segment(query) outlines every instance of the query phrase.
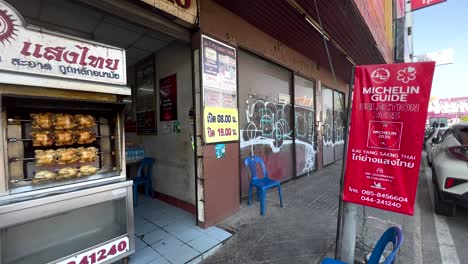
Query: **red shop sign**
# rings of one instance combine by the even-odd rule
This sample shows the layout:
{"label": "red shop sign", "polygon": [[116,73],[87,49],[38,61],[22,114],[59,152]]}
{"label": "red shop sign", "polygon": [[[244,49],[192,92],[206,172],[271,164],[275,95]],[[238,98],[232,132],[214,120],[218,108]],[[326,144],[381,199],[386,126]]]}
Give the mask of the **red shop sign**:
{"label": "red shop sign", "polygon": [[356,67],[351,119],[351,126],[348,145],[343,197],[345,201],[410,215],[413,215],[424,131],[432,81],[436,62],[412,63],[362,66]]}
{"label": "red shop sign", "polygon": [[447,1],[445,0],[411,0],[411,11],[417,10],[423,8],[433,5],[441,3]]}

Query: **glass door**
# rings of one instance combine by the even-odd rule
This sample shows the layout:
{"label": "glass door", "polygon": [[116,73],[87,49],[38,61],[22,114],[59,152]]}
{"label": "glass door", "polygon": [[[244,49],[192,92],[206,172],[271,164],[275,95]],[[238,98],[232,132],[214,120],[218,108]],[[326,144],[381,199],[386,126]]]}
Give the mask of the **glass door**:
{"label": "glass door", "polygon": [[[244,51],[239,51],[239,112],[240,138],[240,155],[241,161],[252,155],[260,156],[264,161],[270,178],[282,181],[291,178],[293,174],[293,132],[292,119],[293,111],[290,98],[292,73],[280,66]],[[250,178],[246,169],[242,166],[241,173],[241,196],[247,195]]]}
{"label": "glass door", "polygon": [[296,176],[299,176],[313,172],[316,168],[317,140],[315,122],[315,83],[298,76],[294,76],[294,87],[295,105],[294,109],[295,123],[295,140],[296,168]]}
{"label": "glass door", "polygon": [[333,132],[334,150],[334,157],[335,161],[343,158],[344,150],[344,139],[345,141],[344,134],[345,126],[346,112],[344,94],[338,91],[334,91],[334,106],[333,117],[334,119],[333,124],[333,128],[334,134]]}
{"label": "glass door", "polygon": [[326,88],[322,88],[322,111],[323,129],[322,133],[323,153],[323,165],[327,165],[335,161],[335,153],[333,136],[334,128],[334,118],[333,110],[334,112],[333,103],[333,90]]}

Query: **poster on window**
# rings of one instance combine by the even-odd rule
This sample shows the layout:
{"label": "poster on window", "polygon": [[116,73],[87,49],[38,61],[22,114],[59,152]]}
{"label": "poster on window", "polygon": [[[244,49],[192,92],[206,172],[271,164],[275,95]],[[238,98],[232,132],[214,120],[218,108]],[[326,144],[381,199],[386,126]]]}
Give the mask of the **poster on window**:
{"label": "poster on window", "polygon": [[159,83],[160,103],[160,121],[170,121],[177,120],[177,78],[176,74],[174,74],[161,79],[160,79]]}
{"label": "poster on window", "polygon": [[435,64],[434,62],[413,63],[363,66],[356,66],[350,131],[344,183],[343,200],[345,201],[405,214],[413,215],[414,207],[426,118]]}
{"label": "poster on window", "polygon": [[204,105],[206,107],[237,108],[237,76],[236,53],[236,49],[228,45],[206,36],[202,36],[202,77]]}

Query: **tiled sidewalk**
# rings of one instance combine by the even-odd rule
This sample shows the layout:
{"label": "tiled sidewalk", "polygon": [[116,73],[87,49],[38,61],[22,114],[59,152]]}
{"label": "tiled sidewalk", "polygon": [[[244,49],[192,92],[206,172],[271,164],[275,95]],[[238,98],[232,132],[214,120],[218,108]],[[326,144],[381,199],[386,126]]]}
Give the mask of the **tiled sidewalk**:
{"label": "tiled sidewalk", "polygon": [[156,199],[151,199],[144,197],[139,197],[139,206],[135,208],[135,218],[136,253],[130,257],[130,264],[171,264],[198,263],[218,249],[223,241],[232,236],[230,233],[216,227],[211,227],[207,229],[198,228],[195,224],[195,216],[187,212]]}

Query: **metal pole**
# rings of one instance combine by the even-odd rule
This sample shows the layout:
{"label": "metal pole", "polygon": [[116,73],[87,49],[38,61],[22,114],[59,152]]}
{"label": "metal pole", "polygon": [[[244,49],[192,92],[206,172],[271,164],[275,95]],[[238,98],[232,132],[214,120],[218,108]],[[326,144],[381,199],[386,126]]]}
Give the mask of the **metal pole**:
{"label": "metal pole", "polygon": [[[347,155],[343,159],[342,171],[341,172],[339,202],[336,240],[335,255],[335,259],[340,259],[345,260],[349,263],[354,263],[354,255],[356,227],[356,206],[343,202],[344,176],[346,168]],[[355,69],[353,65],[351,73],[351,79],[348,92],[348,98],[347,107],[348,107],[345,131],[345,138],[344,153],[347,154],[349,135],[350,120],[352,108],[352,101],[354,81],[354,75]],[[352,255],[350,255],[350,251],[352,251]],[[349,258],[352,260],[348,262]]]}

